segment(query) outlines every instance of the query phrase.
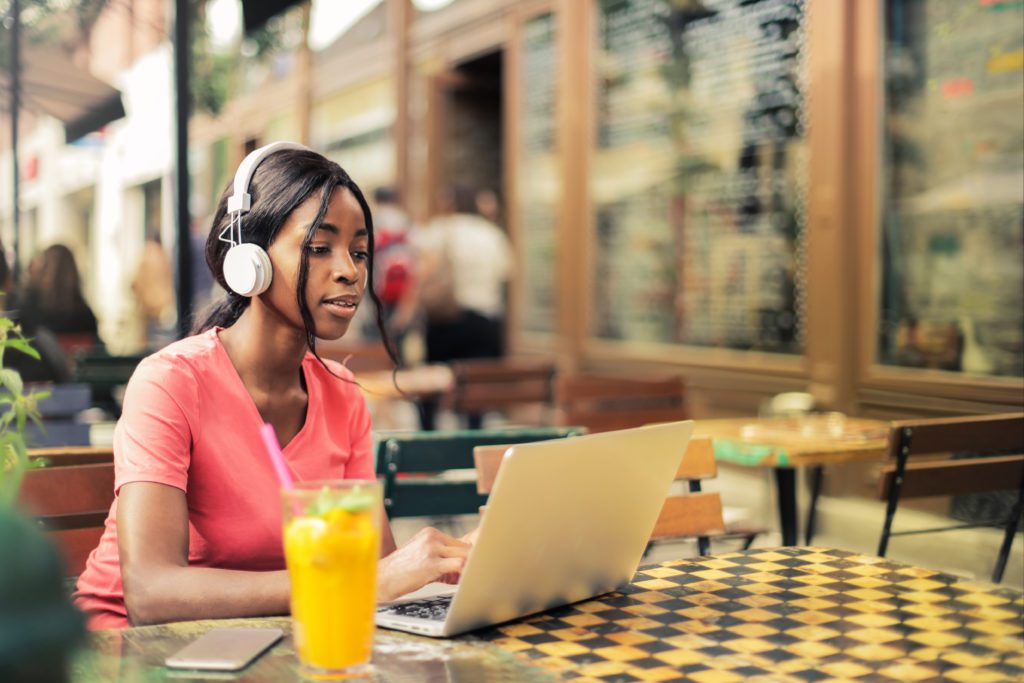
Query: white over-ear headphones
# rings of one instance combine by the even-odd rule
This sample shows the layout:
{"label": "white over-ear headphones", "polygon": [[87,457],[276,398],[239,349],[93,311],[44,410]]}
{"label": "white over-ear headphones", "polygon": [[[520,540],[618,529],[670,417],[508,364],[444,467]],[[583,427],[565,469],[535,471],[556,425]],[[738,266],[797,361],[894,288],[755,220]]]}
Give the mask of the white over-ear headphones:
{"label": "white over-ear headphones", "polygon": [[261,147],[249,153],[241,163],[234,177],[233,194],[228,198],[227,207],[229,223],[219,235],[219,239],[232,245],[225,257],[223,265],[224,278],[230,289],[242,296],[249,297],[257,296],[268,289],[272,280],[272,266],[267,252],[255,243],[242,243],[241,226],[241,217],[250,210],[251,198],[248,191],[251,180],[259,164],[269,155],[282,150],[309,150],[304,146],[293,142],[279,141]]}

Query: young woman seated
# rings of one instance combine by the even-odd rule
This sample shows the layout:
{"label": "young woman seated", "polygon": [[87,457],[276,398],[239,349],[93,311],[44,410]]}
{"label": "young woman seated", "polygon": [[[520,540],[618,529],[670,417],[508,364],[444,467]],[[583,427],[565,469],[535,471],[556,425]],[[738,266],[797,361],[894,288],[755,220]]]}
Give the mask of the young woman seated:
{"label": "young woman seated", "polygon": [[[373,224],[364,195],[341,167],[313,151],[288,149],[271,153],[258,165],[248,187],[252,207],[241,219],[241,238],[265,248],[273,269],[268,290],[251,298],[232,292],[225,279],[224,260],[230,246],[219,238],[229,224],[228,187],[220,201],[206,246],[207,265],[228,294],[195,328],[194,333],[142,361],[128,385],[114,441],[116,499],[107,518],[105,532],[78,582],[74,600],[89,614],[91,628],[114,628],[171,621],[283,614],[289,609],[289,581],[283,557],[279,484],[258,432],[262,422],[273,424],[294,480],[374,478],[370,416],[359,388],[347,368],[317,356],[315,338],[336,339],[344,335],[366,293],[380,312],[377,296],[365,286],[373,277]],[[471,545],[428,527],[398,549],[384,516],[377,597],[387,601],[437,580],[456,581]]]}

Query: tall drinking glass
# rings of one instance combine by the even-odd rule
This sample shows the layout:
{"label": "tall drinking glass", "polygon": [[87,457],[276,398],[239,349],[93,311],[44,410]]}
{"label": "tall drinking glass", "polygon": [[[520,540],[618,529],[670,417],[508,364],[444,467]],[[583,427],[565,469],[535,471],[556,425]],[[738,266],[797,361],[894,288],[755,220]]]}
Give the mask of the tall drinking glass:
{"label": "tall drinking glass", "polygon": [[283,491],[285,556],[291,584],[291,607],[294,639],[304,673],[315,678],[343,678],[360,672],[369,664],[372,650],[380,537],[381,488],[379,482],[362,480],[333,480],[297,483],[293,489]]}

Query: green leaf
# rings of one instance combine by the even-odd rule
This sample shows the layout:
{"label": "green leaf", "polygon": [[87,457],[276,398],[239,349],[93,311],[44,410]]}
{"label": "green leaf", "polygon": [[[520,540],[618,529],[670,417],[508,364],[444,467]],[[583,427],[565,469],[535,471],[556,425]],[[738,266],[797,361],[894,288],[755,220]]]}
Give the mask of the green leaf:
{"label": "green leaf", "polygon": [[24,402],[19,402],[14,405],[17,430],[19,434],[24,434],[28,415],[28,411]]}
{"label": "green leaf", "polygon": [[7,433],[0,451],[0,504],[9,505],[14,503],[26,468],[27,458],[26,448],[20,435]]}
{"label": "green leaf", "polygon": [[370,508],[376,502],[376,497],[371,493],[357,489],[354,489],[334,504],[350,513],[355,513],[364,511]]}
{"label": "green leaf", "polygon": [[41,420],[37,405],[38,401],[48,396],[50,392],[35,392],[25,395],[25,386],[19,373],[12,369],[3,367],[4,352],[9,347],[39,360],[39,354],[23,336],[18,325],[0,314],[0,506],[13,505],[26,470],[32,467],[41,467],[47,464],[44,459],[29,462],[24,435],[26,425],[29,420],[41,426]]}
{"label": "green leaf", "polygon": [[373,494],[358,487],[341,494],[332,491],[326,486],[321,489],[316,498],[306,506],[305,511],[306,516],[323,516],[335,509],[341,509],[352,514],[364,511],[374,505],[378,499]]}
{"label": "green leaf", "polygon": [[40,391],[34,391],[27,395],[26,399],[31,402],[35,405],[40,401],[47,398],[52,395],[52,390],[42,390]]}
{"label": "green leaf", "polygon": [[37,412],[33,411],[27,412],[27,417],[41,432],[45,434],[46,432],[44,425],[40,417]]}
{"label": "green leaf", "polygon": [[18,396],[23,393],[24,387],[20,374],[12,369],[6,368],[0,368],[0,385],[4,386],[12,394]]}
{"label": "green leaf", "polygon": [[28,340],[21,338],[8,338],[5,343],[5,346],[19,351],[37,360],[40,360],[40,354],[31,345]]}

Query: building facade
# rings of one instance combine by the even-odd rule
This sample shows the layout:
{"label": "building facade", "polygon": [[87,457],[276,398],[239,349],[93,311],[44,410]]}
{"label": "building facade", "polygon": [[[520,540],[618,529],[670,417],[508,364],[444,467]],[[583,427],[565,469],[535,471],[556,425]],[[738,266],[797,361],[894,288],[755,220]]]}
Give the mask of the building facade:
{"label": "building facade", "polygon": [[[456,0],[438,11],[423,12],[406,0],[383,0],[331,46],[314,54],[300,45],[242,69],[240,85],[217,117],[197,113],[190,128],[193,218],[203,226],[233,169],[248,150],[272,139],[300,139],[343,164],[365,189],[395,184],[415,221],[429,220],[449,184],[468,183],[497,190],[517,256],[517,275],[510,289],[509,348],[516,353],[554,356],[564,369],[684,375],[694,416],[752,414],[765,399],[784,390],[810,390],[821,405],[860,415],[891,417],[1019,409],[1024,402],[1024,277],[1022,265],[1024,48],[1019,31],[1022,9],[1013,2],[794,0],[671,2],[664,0]],[[170,51],[167,41],[134,40],[132,50],[102,36],[118,23],[110,18],[93,33],[93,62],[123,91],[128,115],[90,145],[60,146],[58,132],[42,124],[25,137],[24,155],[39,160],[25,186],[22,213],[36,246],[66,238],[82,256],[107,339],[120,339],[129,308],[124,289],[146,234],[158,231],[172,250]],[[136,32],[169,25],[163,17],[133,23]],[[64,173],[64,159],[92,172]],[[288,21],[301,25],[305,7],[297,7]]]}

